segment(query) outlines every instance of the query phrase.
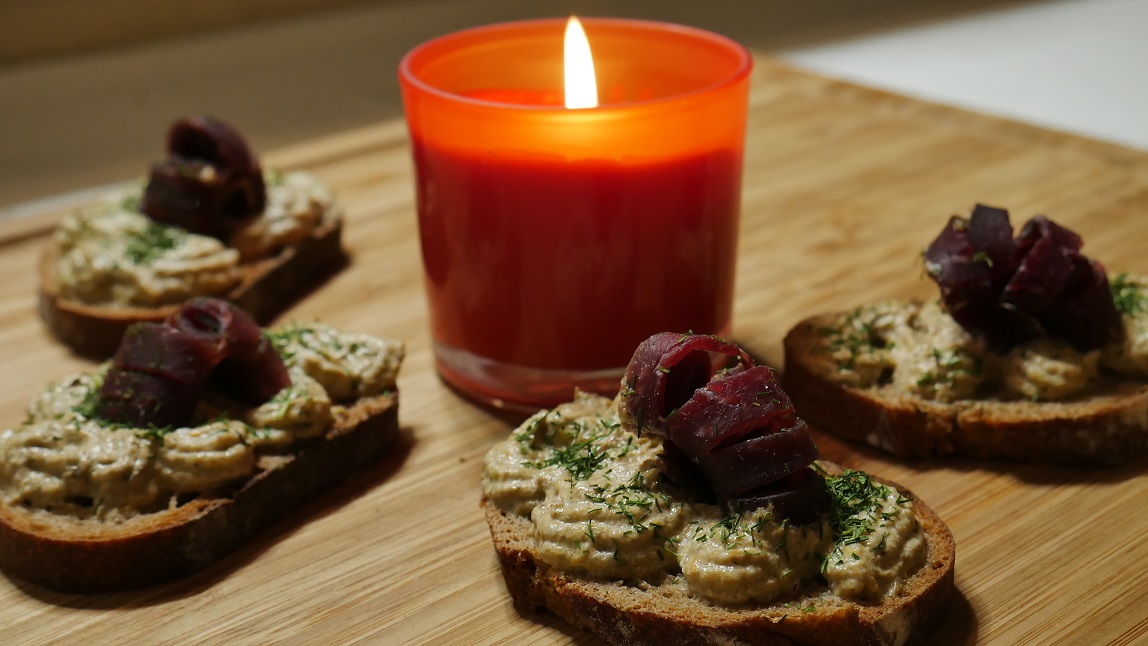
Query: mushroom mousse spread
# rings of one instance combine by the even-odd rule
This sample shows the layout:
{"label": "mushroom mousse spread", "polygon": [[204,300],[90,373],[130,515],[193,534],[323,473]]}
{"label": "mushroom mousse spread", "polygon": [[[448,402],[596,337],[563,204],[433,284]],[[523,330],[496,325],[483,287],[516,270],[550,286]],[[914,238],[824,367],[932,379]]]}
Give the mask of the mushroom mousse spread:
{"label": "mushroom mousse spread", "polygon": [[23,425],[0,432],[0,493],[5,504],[63,515],[113,522],[172,507],[199,494],[217,491],[254,473],[260,460],[289,452],[326,433],[339,409],[357,399],[392,391],[405,350],[402,343],[342,331],[320,324],[295,324],[263,330],[243,311],[221,300],[200,298],[188,302],[162,323],[139,323],[130,328],[114,358],[96,370],[62,380],[30,402]]}
{"label": "mushroom mousse spread", "polygon": [[536,557],[556,569],[641,586],[659,586],[705,602],[728,606],[781,602],[815,590],[850,601],[877,601],[896,592],[927,560],[925,538],[908,496],[859,472],[827,473],[817,461],[819,453],[804,422],[798,418],[770,368],[756,365],[741,348],[711,336],[662,333],[647,340],[637,348],[615,399],[579,392],[572,402],[535,414],[486,455],[482,495],[504,511],[530,519],[534,527]]}
{"label": "mushroom mousse spread", "polygon": [[925,253],[926,272],[940,286],[941,298],[921,304],[891,302],[853,309],[820,329],[819,361],[823,372],[844,385],[861,388],[884,387],[941,402],[990,398],[1006,400],[1056,401],[1087,395],[1107,378],[1148,380],[1148,278],[1122,273],[1108,278],[1102,266],[1079,253],[1082,243],[1078,235],[1039,215],[1029,221],[1014,240],[1007,211],[978,204],[969,218],[954,216]]}
{"label": "mushroom mousse spread", "polygon": [[192,117],[173,124],[168,137],[168,159],[155,165],[145,185],[110,194],[97,204],[66,216],[55,231],[55,273],[61,297],[86,304],[117,307],[154,307],[176,304],[192,297],[224,294],[241,282],[241,265],[277,255],[283,248],[298,244],[319,227],[340,221],[343,211],[330,190],[307,172],[264,171],[240,135],[228,125],[212,118]]}

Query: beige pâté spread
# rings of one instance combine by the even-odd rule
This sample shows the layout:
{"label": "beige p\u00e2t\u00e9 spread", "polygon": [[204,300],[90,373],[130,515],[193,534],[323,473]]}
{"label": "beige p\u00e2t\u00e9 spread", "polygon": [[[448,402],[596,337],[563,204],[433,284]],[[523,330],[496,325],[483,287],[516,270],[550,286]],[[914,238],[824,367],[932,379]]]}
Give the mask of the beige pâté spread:
{"label": "beige p\u00e2t\u00e9 spread", "polygon": [[537,557],[554,568],[609,580],[621,580],[641,586],[666,585],[686,595],[721,605],[764,604],[787,599],[812,588],[828,586],[829,593],[848,600],[876,600],[896,591],[925,562],[927,547],[909,499],[855,471],[827,478],[831,496],[841,515],[836,529],[828,518],[802,527],[774,517],[772,507],[733,515],[714,505],[679,501],[661,488],[658,461],[663,437],[638,431],[619,417],[618,401],[579,392],[574,401],[535,415],[487,453],[483,477],[483,496],[501,509],[530,519],[534,527]]}
{"label": "beige p\u00e2t\u00e9 spread", "polygon": [[188,232],[180,228],[155,221],[139,211],[141,186],[110,195],[97,204],[64,217],[54,233],[58,249],[55,268],[60,297],[92,305],[119,307],[153,307],[178,303],[195,296],[219,295],[236,286],[241,278],[239,264],[271,256],[282,248],[298,243],[323,223],[338,221],[343,214],[331,191],[308,172],[264,172],[268,200],[264,212],[234,234],[227,245],[215,238]]}
{"label": "beige p\u00e2t\u00e9 spread", "polygon": [[205,396],[196,413],[197,425],[181,428],[131,428],[94,419],[90,404],[100,387],[108,364],[95,372],[83,373],[54,384],[29,403],[27,420],[20,426],[0,432],[0,494],[5,504],[70,516],[115,521],[175,506],[180,498],[210,491],[253,473],[261,456],[287,452],[300,441],[324,434],[341,407],[361,397],[377,395],[393,388],[405,350],[402,343],[341,331],[322,324],[291,324],[267,330],[267,335],[287,366],[292,383],[260,406],[235,414]]}
{"label": "beige p\u00e2t\u00e9 spread", "polygon": [[823,372],[844,385],[863,388],[889,384],[895,390],[942,402],[989,397],[1043,401],[1063,400],[1084,393],[1107,373],[1134,379],[1148,379],[1148,278],[1119,273],[1109,282],[1124,328],[1124,338],[1097,350],[1081,353],[1063,340],[1045,336],[1018,345],[1006,354],[993,353],[982,340],[966,332],[935,300],[924,303],[885,303],[863,307],[838,315],[834,321],[821,327],[821,350],[817,355]]}

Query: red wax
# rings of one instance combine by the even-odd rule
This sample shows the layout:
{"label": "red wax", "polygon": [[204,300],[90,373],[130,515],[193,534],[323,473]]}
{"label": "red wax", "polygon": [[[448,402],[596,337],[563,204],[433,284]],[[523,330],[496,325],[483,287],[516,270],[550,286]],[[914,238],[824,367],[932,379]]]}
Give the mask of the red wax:
{"label": "red wax", "polygon": [[730,327],[750,56],[742,47],[713,33],[662,23],[593,19],[584,21],[598,76],[600,107],[568,110],[562,106],[564,20],[525,21],[461,31],[424,44],[406,56],[399,71],[415,166],[418,213],[432,333],[440,375],[455,386],[483,399],[547,405],[569,398],[573,386],[615,391],[622,371],[639,342],[661,331],[725,333]]}
{"label": "red wax", "polygon": [[729,328],[742,156],[732,151],[718,151],[649,164],[626,164],[596,159],[573,163],[517,160],[493,160],[441,150],[417,140],[413,141],[419,194],[436,198],[420,201],[420,229],[434,339],[501,362],[540,368],[592,370],[626,365],[637,344],[658,330],[716,332]]}

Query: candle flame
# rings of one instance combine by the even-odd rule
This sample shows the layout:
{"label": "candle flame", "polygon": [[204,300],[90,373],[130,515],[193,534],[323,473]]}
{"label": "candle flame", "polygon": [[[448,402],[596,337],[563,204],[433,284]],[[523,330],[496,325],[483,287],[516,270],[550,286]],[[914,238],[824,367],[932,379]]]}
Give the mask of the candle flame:
{"label": "candle flame", "polygon": [[564,45],[565,99],[565,107],[570,109],[598,107],[598,100],[594,64],[586,34],[579,20],[572,15],[566,26]]}

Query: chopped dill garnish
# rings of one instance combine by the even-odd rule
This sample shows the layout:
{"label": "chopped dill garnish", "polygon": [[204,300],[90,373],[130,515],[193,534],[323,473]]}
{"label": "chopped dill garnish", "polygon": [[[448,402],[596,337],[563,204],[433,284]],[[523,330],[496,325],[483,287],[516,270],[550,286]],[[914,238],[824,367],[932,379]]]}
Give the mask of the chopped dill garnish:
{"label": "chopped dill garnish", "polygon": [[125,211],[135,213],[141,212],[141,206],[142,198],[139,193],[131,193],[122,198],[120,204],[120,208]]}
{"label": "chopped dill garnish", "polygon": [[266,337],[276,350],[282,352],[285,347],[293,343],[301,343],[307,337],[315,333],[312,329],[295,322],[272,329],[267,329],[265,332]]}
{"label": "chopped dill garnish", "polygon": [[1148,310],[1148,296],[1142,286],[1130,278],[1127,273],[1120,273],[1110,278],[1110,286],[1115,307],[1121,314],[1131,316]]}
{"label": "chopped dill garnish", "polygon": [[[596,440],[609,436],[621,426],[617,424],[609,424],[600,418],[591,427],[581,420],[565,420],[557,407],[534,418],[514,435],[514,439],[519,443],[524,452],[541,449],[549,449],[562,445],[583,441],[589,438]],[[526,466],[542,468],[526,462]],[[623,452],[628,451],[628,447],[623,447]]]}
{"label": "chopped dill garnish", "polygon": [[862,318],[866,313],[865,309],[858,307],[846,315],[841,327],[819,327],[817,333],[825,339],[825,348],[837,356],[838,369],[852,371],[859,357],[884,349],[885,345],[869,321]]}
{"label": "chopped dill garnish", "polygon": [[637,378],[636,375],[631,377],[628,381],[624,382],[624,385],[621,390],[620,395],[624,398],[630,397],[636,394],[636,382]]}
{"label": "chopped dill garnish", "polygon": [[551,455],[544,460],[526,463],[527,466],[540,469],[557,465],[564,469],[576,480],[584,480],[594,473],[609,456],[607,449],[601,446],[598,441],[603,435],[592,435],[591,437],[563,446],[554,447]]}
{"label": "chopped dill garnish", "polygon": [[274,350],[285,360],[293,358],[292,346],[299,345],[306,347],[311,347],[315,332],[314,328],[293,322],[273,329],[269,328],[264,330],[263,334]]}
{"label": "chopped dill garnish", "polygon": [[596,485],[592,493],[587,495],[587,500],[603,506],[592,511],[596,513],[607,511],[626,519],[631,528],[626,532],[640,534],[650,531],[655,538],[660,536],[661,526],[648,520],[652,513],[670,508],[670,499],[666,494],[647,490],[645,486],[645,476],[639,471],[628,483],[614,486]]}
{"label": "chopped dill garnish", "polygon": [[868,474],[860,471],[846,470],[842,475],[826,477],[826,483],[830,498],[830,525],[833,531],[836,543],[840,546],[864,542],[874,530],[874,522],[877,511],[891,492],[888,487],[872,480]]}
{"label": "chopped dill garnish", "polygon": [[183,243],[187,237],[187,233],[177,228],[154,222],[149,222],[146,228],[138,235],[132,238],[125,248],[124,254],[132,263],[139,264],[153,261]]}
{"label": "chopped dill garnish", "polygon": [[101,401],[100,392],[101,384],[97,384],[87,391],[81,401],[72,408],[73,412],[79,417],[85,419],[97,419],[96,411]]}
{"label": "chopped dill garnish", "polygon": [[152,441],[158,441],[158,444],[162,446],[164,442],[164,437],[175,430],[174,426],[169,425],[163,427],[149,426],[149,428],[138,430],[135,435],[141,439]]}
{"label": "chopped dill garnish", "polygon": [[514,434],[514,439],[526,449],[535,447],[535,441],[538,440],[545,444],[551,444],[553,439],[553,427],[545,420],[552,415],[556,417],[560,417],[559,411],[555,408],[548,411],[544,414],[535,416],[526,424],[522,425],[522,430]]}
{"label": "chopped dill garnish", "polygon": [[[729,515],[713,524],[707,529],[700,525],[694,530],[694,540],[698,542],[705,542],[711,539],[717,539],[718,543],[725,549],[733,549],[739,536],[746,535],[754,549],[762,547],[761,542],[762,529],[771,520],[771,514],[766,514],[755,523],[743,523],[744,515],[737,513]],[[782,527],[783,536],[780,543],[772,547],[779,553],[784,552],[788,558],[788,549],[787,538],[784,534],[787,521],[782,520]]]}

